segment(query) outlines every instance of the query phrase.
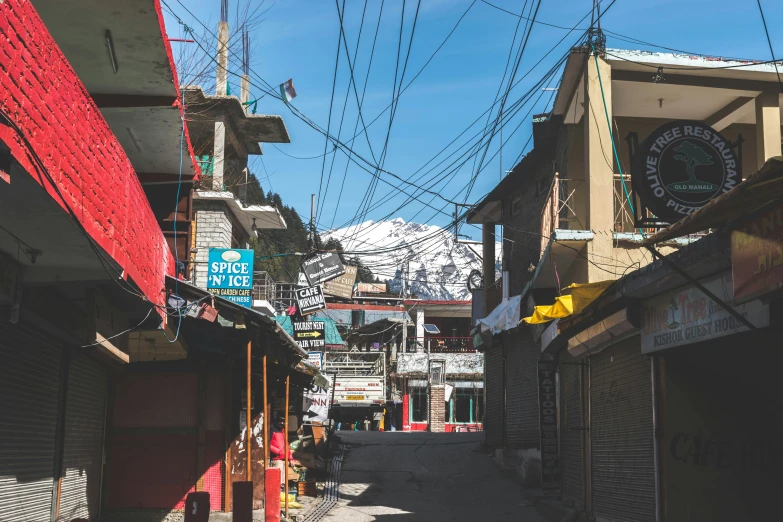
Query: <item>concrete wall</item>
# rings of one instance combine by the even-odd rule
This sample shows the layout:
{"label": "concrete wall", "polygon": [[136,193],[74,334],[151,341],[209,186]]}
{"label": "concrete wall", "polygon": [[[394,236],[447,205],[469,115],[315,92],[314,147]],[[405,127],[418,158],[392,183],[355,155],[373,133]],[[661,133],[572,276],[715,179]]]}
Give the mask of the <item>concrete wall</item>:
{"label": "concrete wall", "polygon": [[231,248],[232,227],[230,211],[224,202],[194,201],[196,220],[196,236],[195,247],[197,251],[195,257],[196,263],[193,272],[194,284],[203,288],[207,288],[208,258],[210,248]]}
{"label": "concrete wall", "polygon": [[[109,255],[152,302],[162,304],[164,300],[165,275],[174,273],[174,261],[144,192],[127,156],[90,96],[39,17],[31,2],[19,0],[6,0],[0,4],[0,108],[21,131],[30,148],[11,126],[0,125],[0,137],[23,168],[41,184],[58,204],[65,208],[64,200],[93,240]],[[50,185],[33,158],[40,158],[57,188]]]}

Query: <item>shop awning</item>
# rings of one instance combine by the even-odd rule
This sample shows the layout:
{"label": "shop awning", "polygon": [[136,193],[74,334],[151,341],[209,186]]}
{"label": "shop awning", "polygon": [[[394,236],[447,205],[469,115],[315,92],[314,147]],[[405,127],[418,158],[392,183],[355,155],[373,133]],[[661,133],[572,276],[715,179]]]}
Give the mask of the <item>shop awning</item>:
{"label": "shop awning", "polygon": [[571,294],[557,297],[554,304],[550,305],[536,306],[532,315],[521,320],[529,324],[542,324],[553,320],[562,318],[581,313],[586,307],[603,293],[615,280],[609,280],[594,283],[580,284],[575,283],[562,290],[570,290]]}
{"label": "shop awning", "polygon": [[733,189],[716,198],[697,211],[683,218],[679,221],[655,234],[648,237],[642,242],[643,246],[653,245],[671,239],[715,228],[721,228],[740,218],[764,207],[771,203],[779,201],[783,196],[783,157],[779,156],[769,159],[760,170],[752,174]]}

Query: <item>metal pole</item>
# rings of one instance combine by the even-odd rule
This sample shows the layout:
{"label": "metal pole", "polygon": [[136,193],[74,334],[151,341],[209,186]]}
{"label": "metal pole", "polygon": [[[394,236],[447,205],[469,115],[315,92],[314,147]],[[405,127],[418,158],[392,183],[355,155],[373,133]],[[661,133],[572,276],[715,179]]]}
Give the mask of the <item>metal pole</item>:
{"label": "metal pole", "polygon": [[252,428],[251,393],[251,352],[252,340],[249,338],[247,345],[247,380],[246,421],[246,455],[247,481],[252,482],[252,459],[251,434]]}
{"label": "metal pole", "polygon": [[315,238],[314,230],[315,230],[314,222],[315,210],[315,194],[311,194],[311,206],[310,225],[310,229],[309,250],[313,251],[314,246]]}
{"label": "metal pole", "polygon": [[270,424],[268,402],[267,364],[267,357],[265,354],[263,357],[263,413],[264,417],[263,421],[264,445],[264,469],[266,469],[269,459],[270,452],[269,449],[269,428]]}
{"label": "metal pole", "polygon": [[431,378],[430,355],[430,347],[431,341],[428,337],[427,342],[427,421],[428,431],[431,431],[431,424],[432,420],[431,417]]}
{"label": "metal pole", "polygon": [[262,376],[263,380],[263,402],[262,439],[262,467],[264,474],[263,480],[265,480],[266,476],[265,472],[267,468],[267,460],[266,456],[267,454],[268,440],[267,431],[269,423],[269,420],[267,416],[267,386],[266,355],[263,355],[263,362]]}
{"label": "metal pole", "polygon": [[288,435],[289,417],[289,397],[290,375],[286,376],[285,406],[284,419],[285,419],[284,426],[284,440],[285,444],[284,453],[284,463],[285,467],[284,472],[285,480],[284,484],[285,502],[285,516],[287,521],[288,519],[289,506],[288,489],[288,477],[289,455]]}

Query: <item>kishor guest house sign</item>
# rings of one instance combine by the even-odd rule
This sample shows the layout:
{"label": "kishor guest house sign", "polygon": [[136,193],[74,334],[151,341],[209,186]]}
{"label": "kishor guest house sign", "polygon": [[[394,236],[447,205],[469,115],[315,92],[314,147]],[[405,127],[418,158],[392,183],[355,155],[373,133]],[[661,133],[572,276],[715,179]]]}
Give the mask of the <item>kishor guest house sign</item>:
{"label": "kishor guest house sign", "polygon": [[[641,311],[641,341],[643,353],[650,353],[669,348],[708,340],[748,330],[746,326],[720,304],[715,302],[695,286],[689,286],[662,294],[644,302]],[[769,306],[757,300],[734,306],[735,310],[756,327],[764,327],[769,325]],[[733,303],[732,279],[730,273],[725,274],[702,281],[701,284],[725,303]]]}
{"label": "kishor guest house sign", "polygon": [[211,248],[209,252],[208,265],[207,289],[216,295],[249,308],[252,307],[252,292],[254,251],[250,249],[225,249]]}
{"label": "kishor guest house sign", "polygon": [[680,120],[666,123],[651,133],[634,152],[632,167],[633,185],[642,202],[659,220],[672,223],[702,207],[712,199],[729,190],[741,181],[740,166],[728,140],[715,130],[705,124],[693,121]]}

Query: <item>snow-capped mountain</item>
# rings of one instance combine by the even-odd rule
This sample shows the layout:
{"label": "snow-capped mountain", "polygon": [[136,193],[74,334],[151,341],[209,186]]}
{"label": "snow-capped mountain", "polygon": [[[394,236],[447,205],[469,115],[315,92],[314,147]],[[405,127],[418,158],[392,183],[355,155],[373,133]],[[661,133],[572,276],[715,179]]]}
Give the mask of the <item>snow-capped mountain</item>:
{"label": "snow-capped mountain", "polygon": [[[334,238],[340,240],[346,252],[372,252],[372,254],[359,256],[363,263],[381,280],[390,282],[392,291],[399,293],[401,289],[402,269],[409,270],[406,279],[410,291],[421,299],[438,300],[471,300],[471,293],[467,286],[468,276],[473,269],[481,270],[481,244],[455,243],[453,232],[434,225],[407,223],[400,217],[387,221],[367,221],[357,225],[331,231],[321,235],[325,239]],[[496,256],[500,259],[500,242],[496,246]]]}

